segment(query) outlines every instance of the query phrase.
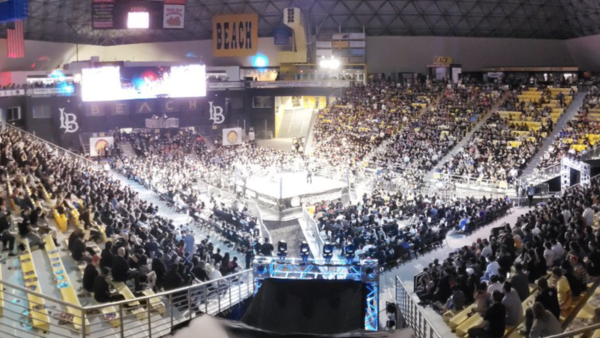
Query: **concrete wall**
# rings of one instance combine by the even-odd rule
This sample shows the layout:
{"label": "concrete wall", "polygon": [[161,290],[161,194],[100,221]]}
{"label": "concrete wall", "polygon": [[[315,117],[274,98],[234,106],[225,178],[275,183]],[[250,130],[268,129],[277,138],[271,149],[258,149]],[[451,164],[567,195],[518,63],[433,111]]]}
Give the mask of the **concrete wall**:
{"label": "concrete wall", "polygon": [[434,56],[451,56],[456,64],[462,64],[462,71],[478,71],[485,67],[504,66],[572,66],[576,65],[567,50],[564,41],[558,40],[548,40],[485,38],[437,37],[367,37],[367,57],[369,73],[408,72],[426,72],[426,65],[431,64]]}
{"label": "concrete wall", "polygon": [[590,71],[600,71],[600,35],[591,36],[567,40],[566,43],[567,49],[575,63],[580,69]]}
{"label": "concrete wall", "polygon": [[[462,64],[463,71],[477,71],[484,67],[503,66],[577,66],[586,70],[600,70],[600,35],[570,40],[548,40],[484,38],[434,37],[367,37],[367,53],[368,69],[369,73],[384,72],[426,72],[425,65],[430,64],[434,56],[452,56],[456,63]],[[251,66],[250,57],[230,58],[212,58],[211,40],[200,41],[157,43],[104,47],[98,46],[32,41],[26,41],[26,59],[14,59],[0,58],[0,72],[22,70],[51,70],[63,64],[78,60],[88,60],[93,56],[99,56],[101,61],[200,61],[212,66]],[[259,38],[259,51],[269,58],[271,67],[278,65],[277,52],[279,47],[274,45],[272,38]],[[0,53],[5,53],[6,41],[0,38]]]}

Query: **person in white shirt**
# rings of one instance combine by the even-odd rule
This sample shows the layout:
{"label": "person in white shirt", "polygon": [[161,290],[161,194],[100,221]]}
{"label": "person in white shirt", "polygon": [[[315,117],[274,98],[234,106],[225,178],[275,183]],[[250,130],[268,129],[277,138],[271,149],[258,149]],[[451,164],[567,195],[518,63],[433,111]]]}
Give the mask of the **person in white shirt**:
{"label": "person in white shirt", "polygon": [[594,211],[591,207],[589,202],[586,202],[585,204],[585,208],[582,215],[586,223],[585,225],[587,226],[591,226],[593,225]]}
{"label": "person in white shirt", "polygon": [[483,249],[481,252],[481,255],[486,258],[491,256],[493,252],[492,249],[491,245],[488,243]]}
{"label": "person in white shirt", "polygon": [[489,278],[490,278],[499,274],[499,269],[500,267],[498,263],[493,255],[491,255],[487,258],[489,263],[488,264],[485,272],[488,277]]}
{"label": "person in white shirt", "polygon": [[555,239],[552,239],[551,241],[552,245],[552,249],[555,253],[555,260],[561,259],[563,255],[564,251],[562,244]]}
{"label": "person in white shirt", "polygon": [[488,296],[489,294],[491,298],[492,293],[497,290],[497,291],[502,292],[503,288],[503,284],[499,282],[499,277],[496,275],[491,277],[490,282],[487,289]]}
{"label": "person in white shirt", "polygon": [[568,205],[563,205],[563,209],[562,214],[566,225],[567,224],[568,224],[572,216],[572,215],[570,211],[567,206]]}
{"label": "person in white shirt", "polygon": [[547,269],[553,266],[556,259],[556,253],[552,250],[552,246],[550,242],[546,241],[544,245],[545,249],[543,253],[543,256],[546,262]]}

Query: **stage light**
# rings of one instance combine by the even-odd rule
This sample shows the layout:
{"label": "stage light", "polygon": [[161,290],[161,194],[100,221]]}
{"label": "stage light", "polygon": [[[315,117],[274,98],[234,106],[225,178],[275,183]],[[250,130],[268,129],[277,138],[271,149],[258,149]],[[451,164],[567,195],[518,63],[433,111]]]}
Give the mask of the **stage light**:
{"label": "stage light", "polygon": [[321,68],[333,70],[333,69],[337,69],[339,68],[341,64],[339,60],[334,58],[333,59],[333,55],[330,59],[328,59],[324,57],[320,60],[319,65]]}
{"label": "stage light", "polygon": [[323,247],[323,257],[327,263],[332,260],[334,247],[330,242],[326,242]]}
{"label": "stage light", "polygon": [[288,247],[287,249],[287,244],[284,240],[280,240],[278,243],[278,256],[280,260],[284,260],[287,255]]}
{"label": "stage light", "polygon": [[390,330],[395,330],[396,328],[397,316],[397,309],[396,304],[390,302],[386,302],[386,314],[388,318],[386,325],[387,329]]}
{"label": "stage light", "polygon": [[127,28],[130,29],[148,29],[149,27],[149,13],[147,12],[129,12],[128,15],[127,24]]}
{"label": "stage light", "polygon": [[303,261],[305,264],[308,260],[310,253],[310,248],[307,242],[303,240],[300,246],[300,255],[303,260]]}
{"label": "stage light", "polygon": [[267,56],[260,53],[256,54],[256,55],[251,57],[251,63],[253,67],[261,68],[266,67],[268,66],[269,62],[269,60]]}
{"label": "stage light", "polygon": [[348,264],[352,263],[355,257],[355,248],[352,242],[349,242],[345,245],[344,250],[346,259]]}

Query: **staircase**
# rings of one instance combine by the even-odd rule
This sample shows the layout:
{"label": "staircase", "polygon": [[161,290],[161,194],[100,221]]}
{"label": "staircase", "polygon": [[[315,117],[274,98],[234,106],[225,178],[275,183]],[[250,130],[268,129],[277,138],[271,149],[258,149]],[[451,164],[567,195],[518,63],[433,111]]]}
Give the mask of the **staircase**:
{"label": "staircase", "polygon": [[311,110],[286,110],[283,115],[277,138],[283,138],[306,137],[308,133],[311,122],[312,112]]}
{"label": "staircase", "polygon": [[[582,107],[586,92],[580,92],[575,97],[571,104],[556,124],[553,130],[542,143],[542,145],[536,154],[528,163],[526,168],[522,172],[521,178],[528,181],[533,178],[534,171],[540,162],[542,157],[544,156],[554,141],[556,137],[570,120],[574,117],[581,107]],[[544,182],[560,175],[560,170],[557,171],[545,168],[541,171],[545,171]]]}
{"label": "staircase", "polygon": [[136,156],[136,154],[133,148],[129,142],[124,142],[120,144],[120,147],[124,154],[129,157],[131,158],[135,158]]}
{"label": "staircase", "polygon": [[[433,176],[437,169],[454,157],[457,153],[463,149],[466,144],[470,141],[474,133],[481,128],[491,116],[495,112],[503,105],[509,94],[508,91],[492,106],[487,114],[475,125],[471,129],[459,142],[455,144],[451,151],[441,158],[436,166],[425,175],[424,181],[427,182],[433,179]],[[473,103],[473,100],[469,102]]]}

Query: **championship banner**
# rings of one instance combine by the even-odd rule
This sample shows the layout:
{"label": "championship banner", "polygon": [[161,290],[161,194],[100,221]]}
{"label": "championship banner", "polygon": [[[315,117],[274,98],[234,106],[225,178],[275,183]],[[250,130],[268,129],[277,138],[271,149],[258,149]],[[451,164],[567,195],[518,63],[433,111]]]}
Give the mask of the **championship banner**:
{"label": "championship banner", "polygon": [[114,143],[114,139],[111,135],[110,137],[91,137],[90,140],[90,155],[91,157],[95,157],[102,153],[103,156],[107,156],[104,152],[105,147],[108,145],[110,149],[113,149]]}
{"label": "championship banner", "polygon": [[258,14],[237,14],[235,15],[218,15],[213,17],[213,56],[218,57],[234,57],[255,55],[257,51],[258,39]]}
{"label": "championship banner", "polygon": [[163,16],[163,28],[168,29],[184,29],[185,5],[173,4],[167,4],[165,1]]}
{"label": "championship banner", "polygon": [[223,137],[222,142],[223,146],[240,145],[242,144],[242,137],[243,135],[242,128],[237,127],[239,128],[230,128],[224,129],[222,130],[223,134]]}

